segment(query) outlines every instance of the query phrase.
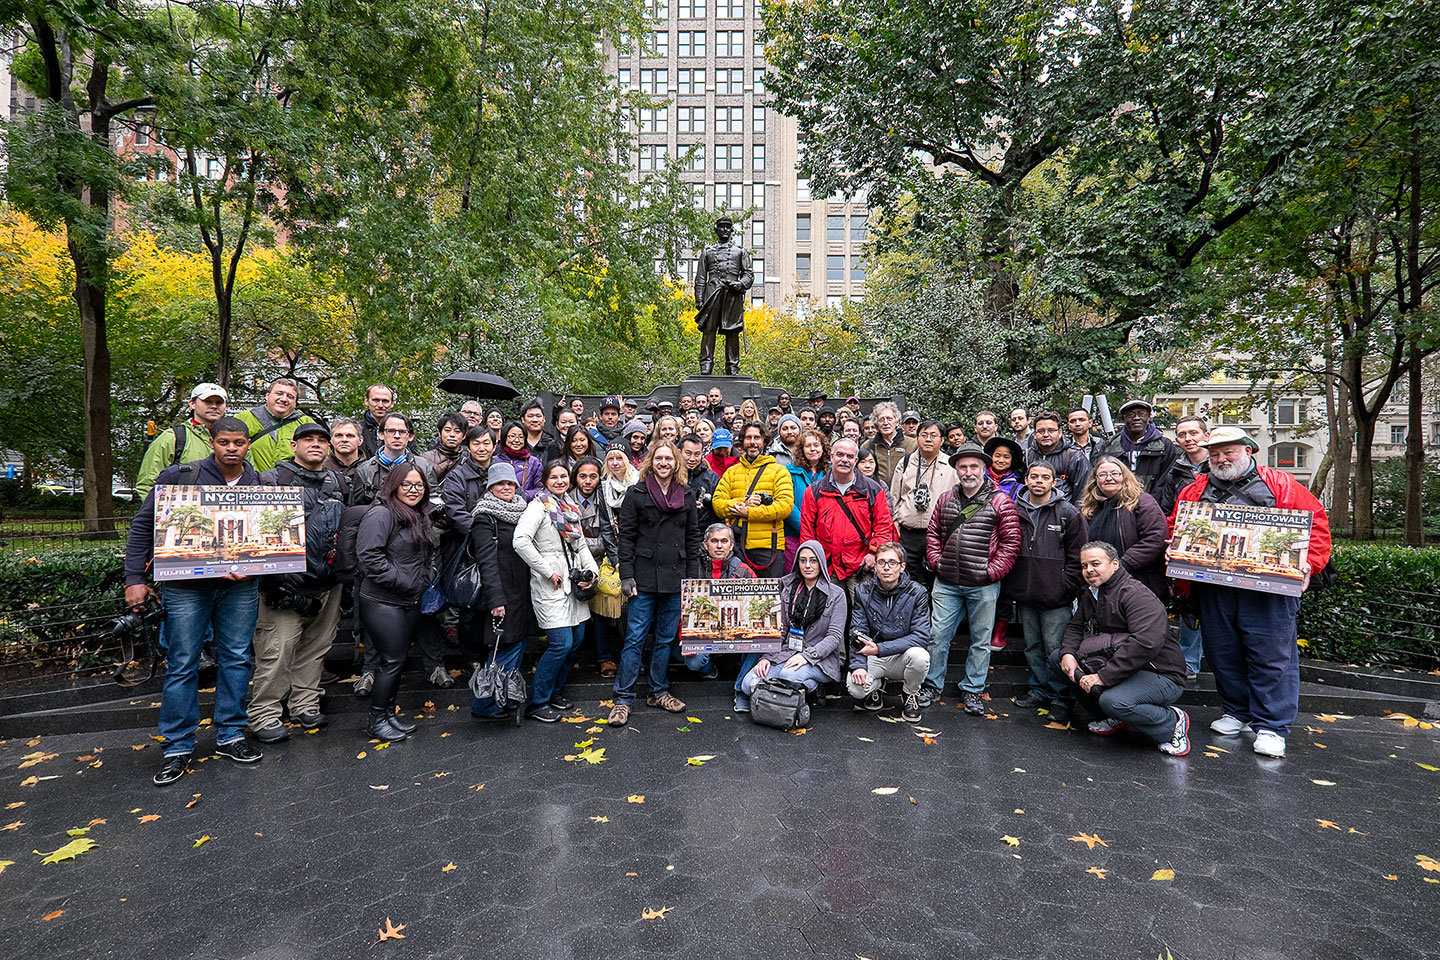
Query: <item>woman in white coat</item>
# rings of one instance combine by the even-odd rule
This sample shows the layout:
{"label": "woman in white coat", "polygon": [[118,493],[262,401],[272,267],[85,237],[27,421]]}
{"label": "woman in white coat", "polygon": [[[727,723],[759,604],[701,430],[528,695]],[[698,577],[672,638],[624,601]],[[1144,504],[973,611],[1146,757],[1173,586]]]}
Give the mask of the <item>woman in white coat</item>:
{"label": "woman in white coat", "polygon": [[548,645],[536,667],[527,714],[547,724],[558,721],[572,704],[562,696],[574,650],[580,645],[590,613],[587,601],[580,598],[571,571],[585,571],[579,585],[593,587],[599,568],[586,543],[578,507],[564,496],[570,485],[570,471],[558,459],[544,467],[542,490],[532,499],[517,523],[513,540],[514,549],[530,568],[531,595],[538,626],[547,635]]}

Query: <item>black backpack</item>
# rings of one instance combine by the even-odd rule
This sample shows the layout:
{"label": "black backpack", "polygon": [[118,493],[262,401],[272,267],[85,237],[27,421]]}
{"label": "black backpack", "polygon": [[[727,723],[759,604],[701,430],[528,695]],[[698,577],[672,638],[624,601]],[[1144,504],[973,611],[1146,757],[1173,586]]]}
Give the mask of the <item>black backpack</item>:
{"label": "black backpack", "polygon": [[[327,470],[319,492],[319,500],[305,513],[306,537],[306,575],[309,580],[329,583],[334,580],[338,559],[337,541],[346,507],[343,489],[336,473]],[[277,480],[284,486],[298,486],[295,473],[283,462],[275,466]]]}
{"label": "black backpack", "polygon": [[352,583],[357,579],[358,569],[357,539],[359,526],[364,517],[375,505],[370,503],[346,507],[340,516],[335,545],[335,557],[331,572],[334,578],[340,583]]}

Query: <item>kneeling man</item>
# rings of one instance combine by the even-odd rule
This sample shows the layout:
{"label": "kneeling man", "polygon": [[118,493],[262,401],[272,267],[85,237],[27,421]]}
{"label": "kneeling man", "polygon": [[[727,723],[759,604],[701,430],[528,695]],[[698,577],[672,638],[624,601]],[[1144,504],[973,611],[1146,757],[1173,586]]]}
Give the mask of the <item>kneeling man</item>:
{"label": "kneeling man", "polygon": [[851,622],[848,692],[868,710],[880,710],[883,706],[882,683],[888,679],[902,680],[904,697],[901,717],[908,722],[917,723],[922,719],[919,695],[930,666],[929,645],[931,637],[930,603],[927,591],[906,572],[907,555],[903,546],[897,542],[882,544],[876,551],[875,577],[864,581],[857,587]]}

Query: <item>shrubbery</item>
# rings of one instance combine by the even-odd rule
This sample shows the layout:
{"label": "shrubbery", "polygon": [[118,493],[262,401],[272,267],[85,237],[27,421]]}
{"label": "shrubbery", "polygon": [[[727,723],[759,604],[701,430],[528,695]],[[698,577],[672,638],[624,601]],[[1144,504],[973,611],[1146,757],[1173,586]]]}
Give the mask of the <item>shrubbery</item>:
{"label": "shrubbery", "polygon": [[31,553],[19,549],[0,553],[0,646],[72,641],[107,629],[112,619],[123,611],[123,544],[114,542]]}
{"label": "shrubbery", "polygon": [[1383,663],[1428,669],[1440,666],[1440,550],[1409,548],[1392,544],[1337,544],[1334,560],[1340,581],[1332,588],[1304,595],[1301,607],[1298,635],[1306,642],[1305,653],[1321,659],[1351,663]]}

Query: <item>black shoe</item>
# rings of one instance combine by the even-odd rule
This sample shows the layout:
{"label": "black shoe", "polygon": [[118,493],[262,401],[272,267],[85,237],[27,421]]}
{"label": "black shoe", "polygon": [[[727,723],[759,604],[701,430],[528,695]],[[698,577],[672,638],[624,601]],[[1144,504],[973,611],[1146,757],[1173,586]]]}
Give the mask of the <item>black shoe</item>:
{"label": "black shoe", "polygon": [[258,749],[252,746],[243,738],[222,744],[218,743],[215,748],[215,753],[242,764],[252,764],[260,762],[264,754]]}
{"label": "black shoe", "polygon": [[252,735],[261,742],[267,744],[279,743],[290,739],[290,734],[285,724],[278,720],[272,720],[257,727],[252,727]]}
{"label": "black shoe", "polygon": [[417,725],[404,719],[402,715],[397,713],[390,713],[389,718],[390,722],[398,729],[408,736],[416,731]]}
{"label": "black shoe", "polygon": [[919,702],[919,695],[904,695],[904,703],[901,714],[901,719],[910,723],[919,723],[922,719],[922,712]]}
{"label": "black shoe", "polygon": [[962,696],[964,709],[965,713],[974,716],[983,716],[986,712],[986,708],[983,700],[981,694],[970,692],[963,692]]}
{"label": "black shoe", "polygon": [[556,694],[549,700],[549,705],[559,710],[569,710],[574,706],[573,702],[569,700],[562,695]]}
{"label": "black shoe", "polygon": [[395,724],[392,717],[381,714],[377,716],[372,715],[366,731],[371,738],[378,739],[384,742],[398,742],[406,739],[409,735]]}
{"label": "black shoe", "polygon": [[562,719],[563,715],[562,711],[549,704],[544,704],[528,712],[528,716],[532,719],[547,723],[554,723]]}
{"label": "black shoe", "polygon": [[882,710],[884,705],[882,692],[879,689],[866,696],[862,702],[862,705],[865,710],[874,712]]}
{"label": "black shoe", "polygon": [[922,709],[927,708],[934,704],[939,698],[939,692],[928,688],[923,687],[917,697],[919,704]]}
{"label": "black shoe", "polygon": [[1018,697],[1012,698],[1012,701],[1017,708],[1024,709],[1028,709],[1044,707],[1049,702],[1042,698],[1036,696],[1031,692],[1027,691],[1026,693]]}
{"label": "black shoe", "polygon": [[479,714],[472,711],[471,715],[474,720],[487,722],[494,721],[508,721],[514,719],[514,711],[503,711],[499,713],[489,714]]}
{"label": "black shoe", "polygon": [[318,710],[299,714],[295,719],[305,730],[322,728],[328,725],[330,719]]}
{"label": "black shoe", "polygon": [[1052,702],[1049,711],[1049,721],[1058,724],[1068,724],[1071,717],[1073,708],[1071,704],[1065,703],[1058,703]]}
{"label": "black shoe", "polygon": [[162,765],[153,777],[152,782],[158,786],[165,786],[182,778],[188,771],[188,764],[191,758],[191,754],[179,754],[181,755],[166,756]]}

